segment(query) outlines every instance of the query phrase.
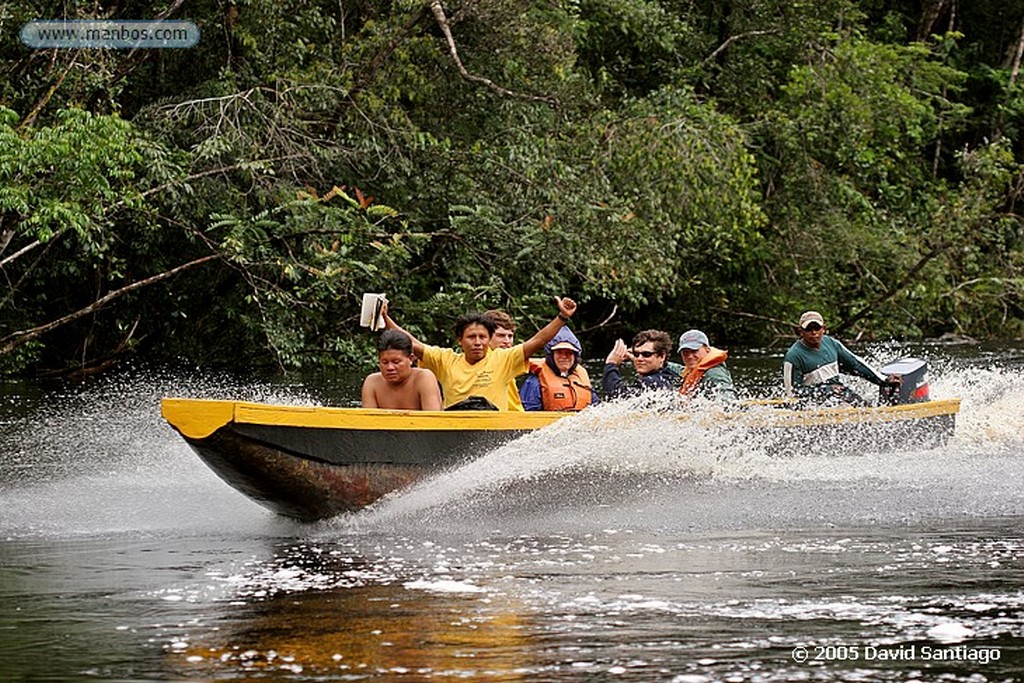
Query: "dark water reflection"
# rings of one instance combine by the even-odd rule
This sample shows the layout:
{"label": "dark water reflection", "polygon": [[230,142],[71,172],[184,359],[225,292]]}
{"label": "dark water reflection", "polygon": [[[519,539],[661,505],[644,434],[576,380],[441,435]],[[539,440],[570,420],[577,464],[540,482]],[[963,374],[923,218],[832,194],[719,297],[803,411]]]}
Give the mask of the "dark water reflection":
{"label": "dark water reflection", "polygon": [[[359,378],[295,378],[260,381],[165,370],[133,370],[82,386],[5,383],[0,438],[0,679],[18,681],[119,680],[374,680],[673,681],[1011,681],[1024,669],[1024,376],[1019,349],[927,347],[911,351],[933,359],[933,395],[964,397],[957,437],[944,449],[825,458],[765,458],[751,444],[716,442],[705,435],[661,428],[597,435],[574,432],[571,425],[480,460],[368,511],[309,526],[277,518],[222,484],[157,416],[162,394],[310,403],[351,403]],[[734,371],[745,392],[761,395],[777,380],[779,354],[753,351],[734,355]],[[863,348],[877,362],[907,349]],[[795,661],[797,648],[806,648],[809,661]]]}

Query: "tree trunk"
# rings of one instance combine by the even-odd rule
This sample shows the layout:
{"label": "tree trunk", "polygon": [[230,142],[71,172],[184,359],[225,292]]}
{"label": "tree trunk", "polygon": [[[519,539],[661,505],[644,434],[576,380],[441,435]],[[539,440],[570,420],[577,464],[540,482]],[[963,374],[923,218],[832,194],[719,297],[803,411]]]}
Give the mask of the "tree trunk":
{"label": "tree trunk", "polygon": [[924,42],[933,34],[933,30],[943,13],[952,8],[953,0],[926,0],[923,4],[921,18],[917,31],[916,38],[917,41]]}

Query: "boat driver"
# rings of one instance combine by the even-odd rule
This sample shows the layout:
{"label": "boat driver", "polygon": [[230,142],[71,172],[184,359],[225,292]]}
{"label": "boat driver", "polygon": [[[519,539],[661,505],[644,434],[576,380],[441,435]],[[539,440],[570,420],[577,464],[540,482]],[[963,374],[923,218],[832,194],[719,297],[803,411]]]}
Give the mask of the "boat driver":
{"label": "boat driver", "polygon": [[894,375],[888,377],[873,369],[863,360],[848,350],[841,342],[826,334],[827,330],[823,317],[818,311],[805,311],[800,317],[797,331],[799,338],[785,354],[783,366],[784,387],[787,396],[819,403],[842,403],[867,407],[868,402],[843,384],[840,375],[841,371],[861,377],[877,385],[900,384],[900,378]]}

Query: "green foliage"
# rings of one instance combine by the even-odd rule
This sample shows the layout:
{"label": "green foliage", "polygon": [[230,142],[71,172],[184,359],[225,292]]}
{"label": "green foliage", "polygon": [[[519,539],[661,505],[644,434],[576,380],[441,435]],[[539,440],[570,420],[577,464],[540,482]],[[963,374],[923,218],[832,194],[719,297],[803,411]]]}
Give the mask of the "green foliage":
{"label": "green foliage", "polygon": [[17,237],[48,241],[57,233],[71,232],[78,238],[86,255],[107,249],[110,235],[102,229],[112,213],[118,210],[136,208],[140,202],[140,195],[133,182],[142,157],[134,147],[130,125],[116,116],[95,116],[79,109],[59,111],[55,125],[30,129],[25,136],[16,129],[18,118],[16,113],[8,109],[0,109],[0,211],[5,229],[13,229]]}
{"label": "green foliage", "polygon": [[354,331],[362,291],[392,290],[401,281],[404,269],[421,247],[423,237],[411,231],[390,206],[370,205],[336,186],[322,197],[304,191],[295,199],[278,202],[273,208],[250,216],[214,215],[211,231],[221,236],[220,249],[239,270],[248,286],[246,300],[259,314],[248,322],[255,324],[280,363],[290,367],[353,362],[352,347],[344,342]]}
{"label": "green foliage", "polygon": [[686,14],[681,14],[668,3],[650,1],[626,2],[619,0],[582,0],[578,7],[578,20],[576,24],[577,46],[581,68],[585,69],[597,87],[609,97],[642,96],[677,81],[681,71],[693,64],[693,56],[706,48],[706,40],[690,23]]}
{"label": "green foliage", "polygon": [[[921,3],[839,0],[682,1],[678,0],[442,3],[463,73],[429,4],[423,0],[354,3],[245,1],[177,5],[177,14],[198,24],[204,38],[192,51],[26,50],[9,30],[0,39],[8,68],[1,80],[0,149],[0,325],[16,333],[86,310],[90,313],[3,356],[4,369],[82,366],[130,350],[203,362],[276,363],[283,367],[346,364],[362,360],[373,340],[356,323],[360,293],[385,290],[405,326],[437,343],[449,340],[451,319],[468,308],[507,307],[528,329],[549,319],[554,293],[580,299],[582,328],[616,308],[622,328],[699,326],[727,344],[768,341],[807,306],[824,310],[847,334],[924,336],[952,332],[980,335],[1020,334],[1023,237],[1019,214],[1024,96],[1006,47],[1017,45],[1020,19],[992,0],[964,4],[924,26]],[[41,16],[134,18],[159,14],[165,4],[118,6],[14,2],[0,16],[7,27]],[[100,296],[212,255],[218,258],[90,310]]]}
{"label": "green foliage", "polygon": [[[1003,145],[984,145],[958,153],[956,166],[943,164],[942,136],[961,127],[971,111],[953,99],[965,80],[964,74],[941,63],[941,56],[920,45],[880,45],[852,35],[829,48],[815,65],[795,68],[776,109],[766,121],[774,146],[772,180],[776,191],[770,203],[782,267],[773,270],[780,283],[774,304],[794,312],[813,306],[831,311],[833,320],[856,316],[873,301],[887,301],[884,307],[871,311],[864,326],[869,333],[915,335],[964,330],[949,307],[947,278],[975,277],[963,269],[974,251],[988,251],[996,245],[979,234],[979,228],[995,220],[1015,168]],[[909,283],[902,279],[919,268]]]}

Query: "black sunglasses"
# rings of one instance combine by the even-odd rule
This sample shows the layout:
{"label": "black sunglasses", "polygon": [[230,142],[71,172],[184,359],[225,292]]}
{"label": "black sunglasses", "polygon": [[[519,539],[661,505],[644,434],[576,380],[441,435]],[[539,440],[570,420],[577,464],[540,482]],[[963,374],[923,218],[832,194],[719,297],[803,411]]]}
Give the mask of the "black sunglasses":
{"label": "black sunglasses", "polygon": [[657,352],[649,351],[633,351],[633,356],[639,356],[645,358],[649,358],[655,356]]}
{"label": "black sunglasses", "polygon": [[811,332],[815,332],[822,329],[824,327],[817,323],[811,323],[801,329],[805,331]]}

